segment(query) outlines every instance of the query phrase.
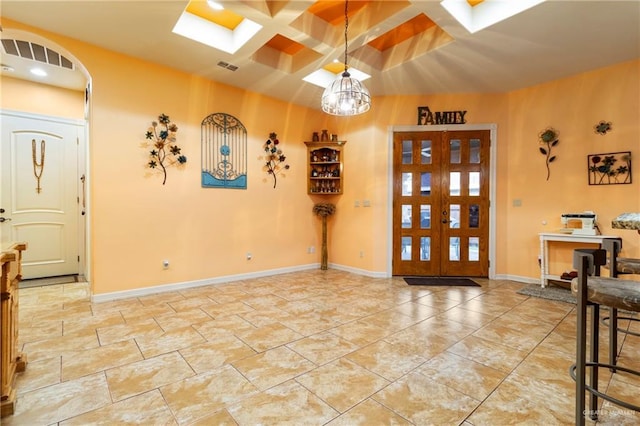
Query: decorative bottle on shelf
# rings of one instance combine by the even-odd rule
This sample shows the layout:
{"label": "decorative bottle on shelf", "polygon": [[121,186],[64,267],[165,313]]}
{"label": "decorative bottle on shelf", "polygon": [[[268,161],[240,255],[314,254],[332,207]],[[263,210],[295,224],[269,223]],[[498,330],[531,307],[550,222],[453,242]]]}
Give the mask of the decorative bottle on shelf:
{"label": "decorative bottle on shelf", "polygon": [[312,141],[316,142],[320,140],[318,132],[313,132],[312,139]]}
{"label": "decorative bottle on shelf", "polygon": [[322,129],[321,140],[322,141],[328,141],[329,139],[329,137],[328,130],[324,129],[323,131]]}

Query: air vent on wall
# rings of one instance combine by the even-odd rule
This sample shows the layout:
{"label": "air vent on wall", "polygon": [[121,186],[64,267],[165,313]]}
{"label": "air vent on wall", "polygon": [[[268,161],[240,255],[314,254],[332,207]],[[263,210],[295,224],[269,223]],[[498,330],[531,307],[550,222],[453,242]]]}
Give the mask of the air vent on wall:
{"label": "air vent on wall", "polygon": [[17,56],[21,57],[21,58],[33,60],[64,68],[71,70],[75,69],[74,65],[69,59],[50,49],[38,44],[22,40],[2,39],[2,45],[6,54]]}
{"label": "air vent on wall", "polygon": [[236,71],[238,68],[238,66],[233,65],[223,61],[219,61],[217,65],[224,68],[228,69],[232,71]]}

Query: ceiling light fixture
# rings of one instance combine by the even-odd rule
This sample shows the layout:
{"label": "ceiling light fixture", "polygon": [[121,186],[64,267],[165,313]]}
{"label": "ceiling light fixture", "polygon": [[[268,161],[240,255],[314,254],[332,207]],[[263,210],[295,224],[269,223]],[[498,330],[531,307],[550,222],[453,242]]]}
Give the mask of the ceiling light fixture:
{"label": "ceiling light fixture", "polygon": [[47,76],[47,72],[40,68],[31,68],[30,71],[34,75],[42,77]]}
{"label": "ceiling light fixture", "polygon": [[345,28],[344,35],[345,41],[344,64],[345,69],[339,78],[338,78],[326,88],[322,96],[322,110],[329,114],[341,116],[347,116],[356,115],[369,111],[371,104],[371,98],[369,93],[365,86],[357,79],[351,77],[348,71],[347,58],[348,42],[348,0],[345,0]]}

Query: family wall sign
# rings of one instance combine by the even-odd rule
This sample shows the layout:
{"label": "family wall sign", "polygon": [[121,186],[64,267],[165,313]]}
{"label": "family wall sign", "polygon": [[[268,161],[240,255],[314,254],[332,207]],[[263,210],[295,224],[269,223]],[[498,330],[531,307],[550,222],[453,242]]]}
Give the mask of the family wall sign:
{"label": "family wall sign", "polygon": [[418,125],[428,125],[451,124],[465,124],[466,122],[465,116],[468,111],[440,111],[432,112],[428,106],[418,107]]}

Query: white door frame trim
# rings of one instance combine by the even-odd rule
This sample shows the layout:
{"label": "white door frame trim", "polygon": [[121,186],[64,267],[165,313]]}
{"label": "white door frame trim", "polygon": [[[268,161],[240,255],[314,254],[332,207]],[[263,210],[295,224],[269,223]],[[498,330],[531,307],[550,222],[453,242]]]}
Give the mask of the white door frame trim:
{"label": "white door frame trim", "polygon": [[495,200],[496,192],[497,148],[497,124],[470,124],[448,125],[401,125],[388,127],[388,167],[387,238],[388,243],[387,248],[387,258],[386,273],[388,277],[392,277],[393,235],[393,138],[395,132],[457,131],[486,130],[490,130],[490,189],[489,194],[490,200],[489,215],[489,265],[488,274],[490,279],[495,279],[496,253],[496,204]]}

